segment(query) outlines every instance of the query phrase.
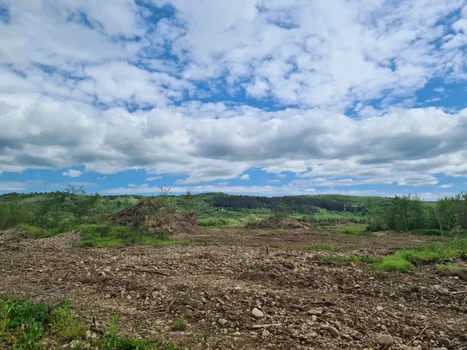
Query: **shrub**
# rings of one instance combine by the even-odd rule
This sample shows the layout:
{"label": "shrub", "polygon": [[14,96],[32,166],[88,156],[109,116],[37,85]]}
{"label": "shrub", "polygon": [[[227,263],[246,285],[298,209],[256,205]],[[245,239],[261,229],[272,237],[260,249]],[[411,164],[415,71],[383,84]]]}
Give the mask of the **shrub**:
{"label": "shrub", "polygon": [[74,339],[84,338],[87,328],[84,322],[80,321],[77,315],[74,311],[70,309],[68,303],[63,303],[62,305],[55,309],[51,312],[50,321],[50,329],[51,333],[61,341],[69,342]]}

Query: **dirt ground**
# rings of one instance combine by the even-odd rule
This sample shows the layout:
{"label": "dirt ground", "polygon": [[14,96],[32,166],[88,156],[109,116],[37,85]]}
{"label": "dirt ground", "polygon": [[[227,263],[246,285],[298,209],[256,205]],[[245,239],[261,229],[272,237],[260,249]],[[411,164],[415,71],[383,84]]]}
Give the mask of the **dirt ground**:
{"label": "dirt ground", "polygon": [[[19,243],[0,237],[0,296],[19,297],[32,296],[33,300],[53,305],[68,297],[78,312],[91,326],[94,318],[98,330],[113,315],[118,315],[123,335],[154,338],[161,337],[193,349],[467,349],[467,276],[465,272],[441,273],[432,265],[421,266],[412,274],[370,272],[363,266],[352,264],[327,264],[322,261],[324,255],[367,254],[383,256],[397,249],[425,243],[428,238],[403,234],[383,234],[367,237],[303,230],[238,230],[206,230],[180,239],[191,239],[192,245],[155,248],[147,246],[133,246],[122,248],[73,248],[72,244],[79,240],[79,233],[69,233],[41,240],[26,240]],[[340,247],[336,252],[284,249],[315,245],[324,244]],[[172,331],[172,321],[184,318],[189,325],[185,331]]]}

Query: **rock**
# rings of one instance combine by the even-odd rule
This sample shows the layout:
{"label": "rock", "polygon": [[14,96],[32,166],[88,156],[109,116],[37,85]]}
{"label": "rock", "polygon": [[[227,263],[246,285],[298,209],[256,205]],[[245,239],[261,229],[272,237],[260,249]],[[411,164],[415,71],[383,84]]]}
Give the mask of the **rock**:
{"label": "rock", "polygon": [[334,327],[330,326],[329,325],[328,330],[332,337],[336,338],[340,336],[340,335],[339,331]]}
{"label": "rock", "polygon": [[91,338],[92,332],[89,330],[88,329],[85,333],[85,338],[87,339]]}
{"label": "rock", "polygon": [[264,313],[258,309],[256,308],[255,307],[252,311],[252,315],[256,318],[262,318],[264,317]]}
{"label": "rock", "polygon": [[451,342],[446,338],[441,338],[439,339],[438,340],[438,344],[442,346],[443,347],[449,348],[451,346]]}
{"label": "rock", "polygon": [[220,318],[219,317],[218,322],[221,326],[225,326],[228,322],[226,319]]}
{"label": "rock", "polygon": [[316,308],[308,310],[308,314],[311,315],[316,315],[314,316],[321,315],[323,313],[324,309],[322,308]]}
{"label": "rock", "polygon": [[384,307],[380,306],[377,306],[376,309],[379,313],[380,312],[384,310]]}
{"label": "rock", "polygon": [[376,341],[379,345],[384,346],[391,346],[393,343],[394,345],[394,340],[391,335],[385,334],[381,334],[376,337]]}
{"label": "rock", "polygon": [[268,330],[264,329],[262,333],[263,338],[264,337],[268,337],[270,334],[270,332]]}
{"label": "rock", "polygon": [[403,330],[403,334],[406,336],[408,336],[412,337],[417,335],[418,334],[418,330],[416,328],[408,326],[405,326]]}
{"label": "rock", "polygon": [[308,340],[310,340],[316,337],[317,337],[318,334],[314,331],[312,331],[308,332],[306,335],[305,333],[305,338]]}

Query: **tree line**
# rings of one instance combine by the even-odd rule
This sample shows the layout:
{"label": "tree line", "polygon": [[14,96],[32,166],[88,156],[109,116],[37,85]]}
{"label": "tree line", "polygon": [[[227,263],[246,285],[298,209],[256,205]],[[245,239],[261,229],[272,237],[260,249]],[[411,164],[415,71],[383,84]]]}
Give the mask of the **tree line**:
{"label": "tree line", "polygon": [[467,230],[467,192],[463,192],[450,197],[445,197],[441,198],[435,202],[423,202],[418,195],[412,195],[396,196],[384,205],[380,203],[376,204],[369,199],[367,206],[368,212],[368,227],[370,231],[389,230],[405,232],[420,229],[435,229],[440,231],[463,230]]}

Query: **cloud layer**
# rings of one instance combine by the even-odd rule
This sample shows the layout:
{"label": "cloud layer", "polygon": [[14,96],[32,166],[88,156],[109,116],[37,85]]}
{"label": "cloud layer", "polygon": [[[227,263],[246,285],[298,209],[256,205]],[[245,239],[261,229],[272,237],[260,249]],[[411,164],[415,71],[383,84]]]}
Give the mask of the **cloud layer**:
{"label": "cloud layer", "polygon": [[302,189],[326,186],[337,188],[350,186],[391,184],[420,187],[439,184],[438,174],[454,177],[467,177],[467,110],[432,107],[448,92],[443,86],[436,86],[435,97],[421,99],[415,94],[430,82],[464,83],[466,79],[467,7],[465,0],[416,0],[400,2],[379,0],[333,1],[245,0],[234,1],[132,0],[4,0],[0,5],[0,130],[0,172],[21,172],[27,169],[64,169],[63,176],[78,177],[83,173],[71,167],[83,166],[85,172],[108,174],[134,169],[145,169],[151,182],[161,175],[176,175],[180,186],[238,178],[250,182],[249,169],[258,168],[270,173],[293,172],[296,176],[289,185]]}

